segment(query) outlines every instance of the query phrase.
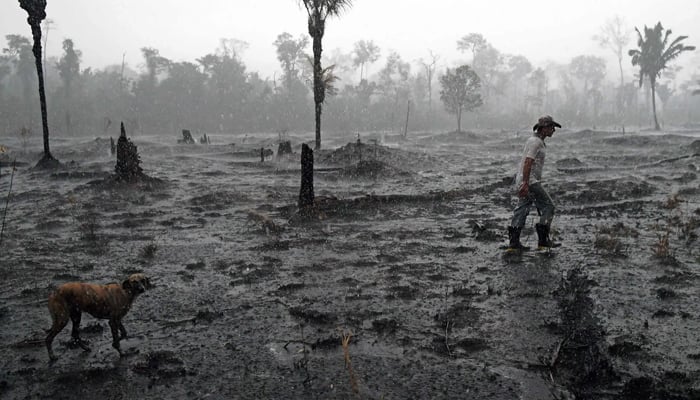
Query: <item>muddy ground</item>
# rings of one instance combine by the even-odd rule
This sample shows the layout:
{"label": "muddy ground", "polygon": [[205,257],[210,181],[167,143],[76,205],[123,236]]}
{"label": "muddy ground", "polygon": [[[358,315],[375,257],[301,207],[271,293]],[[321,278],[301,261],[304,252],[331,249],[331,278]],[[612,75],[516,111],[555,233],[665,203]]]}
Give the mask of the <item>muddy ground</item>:
{"label": "muddy ground", "polygon": [[[515,200],[509,183],[528,131],[393,135],[363,134],[359,146],[354,135],[324,137],[324,150],[315,152],[315,189],[320,211],[309,219],[294,214],[299,191],[299,145],[312,135],[290,136],[295,155],[261,162],[255,151],[261,147],[277,149],[277,135],[211,136],[212,145],[177,145],[177,136],[135,136],[145,173],[154,179],[137,184],[114,183],[110,177],[116,161],[109,153],[109,139],[52,138],[52,152],[65,166],[59,171],[33,170],[42,147],[38,139],[25,149],[15,138],[0,138],[10,152],[0,155],[0,198],[3,209],[12,182],[0,252],[0,345],[0,398],[61,398],[424,399],[700,399],[700,326],[698,229],[700,217],[700,131],[628,132],[559,131],[547,142],[546,185],[557,206],[553,237],[564,245],[552,253],[527,252],[519,256],[504,256],[505,232]],[[50,321],[45,299],[54,287],[67,281],[120,282],[133,272],[146,272],[158,285],[137,299],[123,323],[131,336],[121,343],[127,355],[121,358],[113,348],[107,322],[83,316],[83,334],[93,351],[71,347],[69,326],[57,338],[53,347],[60,360],[50,365],[42,339]],[[522,239],[534,246],[535,211],[529,218]],[[8,161],[22,161],[12,178]]]}

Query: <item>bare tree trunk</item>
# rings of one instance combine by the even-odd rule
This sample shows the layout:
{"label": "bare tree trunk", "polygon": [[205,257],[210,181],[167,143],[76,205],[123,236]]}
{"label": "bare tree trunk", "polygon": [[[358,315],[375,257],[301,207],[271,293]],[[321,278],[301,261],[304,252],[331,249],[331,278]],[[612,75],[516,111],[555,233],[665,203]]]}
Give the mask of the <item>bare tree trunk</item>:
{"label": "bare tree trunk", "polygon": [[655,80],[651,80],[651,96],[653,113],[655,128],[656,131],[660,130],[660,126],[658,122],[656,109],[655,92]]}
{"label": "bare tree trunk", "polygon": [[321,147],[321,121],[322,107],[322,103],[316,103],[315,106],[315,149],[320,151]]}
{"label": "bare tree trunk", "polygon": [[40,26],[40,20],[31,16],[28,18],[31,28],[34,42],[33,49],[33,54],[35,58],[35,63],[37,71],[39,88],[40,102],[42,119],[44,155],[38,164],[42,164],[47,161],[55,160],[53,156],[51,155],[49,145],[49,134],[47,118],[47,108],[44,83],[44,79],[42,61],[41,31]]}
{"label": "bare tree trunk", "polygon": [[625,132],[625,127],[624,129],[626,112],[625,107],[626,109],[624,98],[624,76],[622,64],[622,59],[621,56],[618,60],[620,75],[620,87],[618,95],[618,108],[619,106],[618,114],[621,120],[622,128],[624,134]]}
{"label": "bare tree trunk", "polygon": [[322,77],[321,55],[322,51],[322,34],[317,33],[313,38],[314,76],[314,91],[315,113],[315,150],[321,150],[321,121],[322,105],[325,95],[325,89]]}
{"label": "bare tree trunk", "polygon": [[404,132],[404,137],[407,137],[407,132],[409,120],[410,111],[410,107],[411,103],[408,99],[407,106],[406,119],[405,123]]}
{"label": "bare tree trunk", "polygon": [[461,117],[462,113],[461,109],[457,111],[457,117],[458,127],[457,131],[458,133],[461,132]]}
{"label": "bare tree trunk", "polygon": [[72,92],[70,84],[65,85],[66,91],[65,101],[66,105],[65,119],[66,127],[66,135],[70,135],[72,131],[71,120],[71,104]]}

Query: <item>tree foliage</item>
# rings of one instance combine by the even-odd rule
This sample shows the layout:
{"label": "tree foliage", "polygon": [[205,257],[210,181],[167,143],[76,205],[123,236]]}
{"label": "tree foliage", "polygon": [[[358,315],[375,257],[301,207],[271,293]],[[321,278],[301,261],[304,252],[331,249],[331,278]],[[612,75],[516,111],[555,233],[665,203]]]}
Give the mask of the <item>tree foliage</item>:
{"label": "tree foliage", "polygon": [[325,27],[326,19],[330,16],[337,16],[352,4],[352,0],[301,0],[307,12],[308,18],[307,22],[308,26],[308,32],[313,40],[313,63],[314,69],[313,88],[315,108],[315,149],[321,149],[321,121],[322,105],[325,99],[326,89],[323,75],[324,71],[321,64],[322,46],[322,39],[325,33]]}
{"label": "tree foliage", "polygon": [[656,111],[656,103],[655,99],[656,83],[662,71],[668,67],[670,62],[675,59],[683,52],[695,50],[695,46],[686,45],[682,42],[689,37],[680,35],[671,41],[672,30],[668,29],[665,30],[659,21],[654,27],[648,28],[645,24],[643,35],[638,28],[634,28],[637,34],[637,49],[630,49],[628,53],[631,58],[632,65],[640,67],[639,80],[639,86],[641,87],[645,77],[649,79],[652,93],[652,103],[655,127],[656,131],[660,129]]}
{"label": "tree foliage", "polygon": [[[73,93],[68,97],[59,65],[71,59],[66,52],[48,59],[46,65],[46,95],[51,106],[48,110],[53,134],[87,135],[118,135],[118,121],[123,121],[129,134],[171,134],[178,138],[182,129],[189,129],[198,135],[202,133],[291,132],[298,134],[314,131],[314,66],[304,55],[289,76],[296,76],[290,89],[285,83],[285,63],[280,62],[276,71],[264,76],[249,70],[242,58],[247,43],[234,38],[214,42],[214,48],[191,61],[171,62],[163,52],[152,48],[132,67],[119,56],[116,63],[102,68],[73,68],[69,84]],[[422,60],[405,60],[397,51],[380,58],[381,66],[368,75],[365,64],[364,80],[357,82],[357,55],[352,48],[331,48],[323,53],[321,76],[323,92],[324,129],[355,138],[356,133],[369,131],[404,132],[408,101],[410,105],[409,130],[434,131],[454,128],[454,115],[430,103],[440,96],[440,78],[452,61],[431,53]],[[499,52],[482,38],[476,45],[477,58],[483,66],[490,60],[492,85],[488,90],[481,74],[471,65],[481,82],[480,92],[484,104],[480,106],[478,115],[467,113],[458,125],[476,123],[515,130],[528,125],[533,115],[555,114],[581,128],[597,125],[613,128],[621,121],[615,107],[619,87],[615,75],[600,81],[585,68],[571,68],[572,59],[548,62],[534,67],[525,57]],[[37,80],[30,39],[17,35],[0,38],[0,135],[18,136],[23,129],[39,134],[41,130],[38,107]],[[673,64],[663,71],[657,83],[666,84],[676,91],[657,90],[657,100],[662,99],[665,119],[684,124],[700,123],[700,116],[690,111],[700,108],[700,96],[690,96],[700,78],[692,75],[687,82],[676,82],[683,74],[672,75]],[[644,123],[643,114],[650,116],[651,98],[635,88],[637,81],[626,77],[623,95],[628,122]],[[66,133],[63,122],[68,110],[71,115],[71,129]],[[305,38],[280,35],[297,43]],[[464,59],[473,55],[469,46]],[[73,51],[80,54],[75,43]]]}
{"label": "tree foliage", "polygon": [[457,132],[461,131],[461,121],[462,113],[474,110],[483,104],[482,98],[479,92],[481,85],[481,81],[478,75],[467,65],[463,65],[454,70],[447,69],[446,73],[440,77],[441,86],[440,97],[444,104],[447,111],[457,116]]}
{"label": "tree foliage", "polygon": [[370,64],[375,62],[379,59],[381,52],[380,48],[371,40],[360,40],[354,44],[353,55],[353,65],[360,68],[360,81],[364,78],[365,64]]}
{"label": "tree foliage", "polygon": [[74,42],[70,39],[65,39],[62,46],[64,51],[64,53],[56,65],[60,76],[65,86],[70,88],[72,83],[76,80],[80,72],[80,64],[82,55],[82,51],[74,49]]}
{"label": "tree foliage", "polygon": [[71,99],[73,95],[73,83],[78,80],[80,73],[81,51],[74,48],[74,42],[70,39],[65,39],[63,42],[63,47],[64,53],[56,65],[59,75],[63,83],[63,88],[65,96],[65,122],[66,132],[72,133],[72,118],[70,105],[72,103]]}
{"label": "tree foliage", "polygon": [[623,110],[623,89],[625,85],[624,77],[623,62],[624,50],[631,38],[631,29],[628,28],[623,18],[617,15],[606,21],[602,27],[599,34],[594,35],[593,39],[598,42],[601,47],[610,49],[615,55],[617,59],[620,78],[620,84],[618,90],[616,109],[619,116],[624,119]]}
{"label": "tree foliage", "polygon": [[305,59],[305,50],[309,43],[307,37],[301,37],[295,40],[291,34],[284,32],[276,37],[278,38],[272,43],[276,48],[277,58],[281,65],[283,70],[285,86],[286,90],[291,91],[294,81],[299,79],[299,63]]}

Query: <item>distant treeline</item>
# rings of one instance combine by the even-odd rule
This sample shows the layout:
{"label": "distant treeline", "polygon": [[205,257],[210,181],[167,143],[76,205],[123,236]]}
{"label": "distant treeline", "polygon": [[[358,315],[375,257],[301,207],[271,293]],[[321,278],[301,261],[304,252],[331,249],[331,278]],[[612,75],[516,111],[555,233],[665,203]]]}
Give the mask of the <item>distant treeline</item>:
{"label": "distant treeline", "polygon": [[[371,41],[358,41],[348,54],[337,50],[324,53],[325,77],[331,86],[323,112],[323,130],[344,133],[353,138],[357,132],[372,131],[403,132],[407,125],[408,131],[455,130],[455,118],[446,112],[440,97],[440,77],[446,73],[445,64],[452,69],[467,63],[480,77],[482,105],[462,118],[464,130],[484,128],[527,129],[538,114],[553,114],[570,127],[620,129],[622,125],[653,127],[649,84],[639,88],[636,77],[606,77],[607,66],[604,58],[582,55],[563,64],[551,63],[537,68],[524,56],[501,53],[478,34],[469,34],[459,41],[456,48],[464,54],[465,62],[448,62],[428,51],[425,58],[409,63],[394,51],[382,58],[384,64],[376,66],[382,51]],[[248,71],[241,57],[246,43],[234,40],[222,40],[219,49],[192,62],[173,62],[153,48],[142,48],[143,66],[139,72],[124,64],[116,64],[100,70],[81,67],[82,53],[70,39],[63,40],[63,54],[44,60],[50,127],[53,137],[80,135],[107,136],[118,134],[119,121],[124,121],[130,135],[171,133],[176,136],[184,128],[197,132],[222,133],[314,131],[311,69],[307,53],[308,39],[282,32],[274,43],[281,69],[279,75],[263,78],[255,71]],[[0,135],[39,135],[40,129],[36,71],[29,37],[8,34],[0,60]],[[676,126],[700,124],[700,96],[692,96],[700,77],[686,82],[675,82],[675,69],[670,68],[656,83],[657,105],[660,122]]]}

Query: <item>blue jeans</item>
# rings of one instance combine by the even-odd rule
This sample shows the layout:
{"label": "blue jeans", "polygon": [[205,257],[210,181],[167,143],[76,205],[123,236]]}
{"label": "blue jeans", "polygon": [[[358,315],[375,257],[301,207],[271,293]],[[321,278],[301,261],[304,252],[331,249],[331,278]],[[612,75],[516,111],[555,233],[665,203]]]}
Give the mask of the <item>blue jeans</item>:
{"label": "blue jeans", "polygon": [[533,203],[540,212],[540,224],[549,226],[551,224],[554,214],[555,207],[551,198],[539,182],[530,185],[528,195],[524,198],[519,198],[519,201],[513,212],[513,217],[511,223],[511,227],[523,228]]}

